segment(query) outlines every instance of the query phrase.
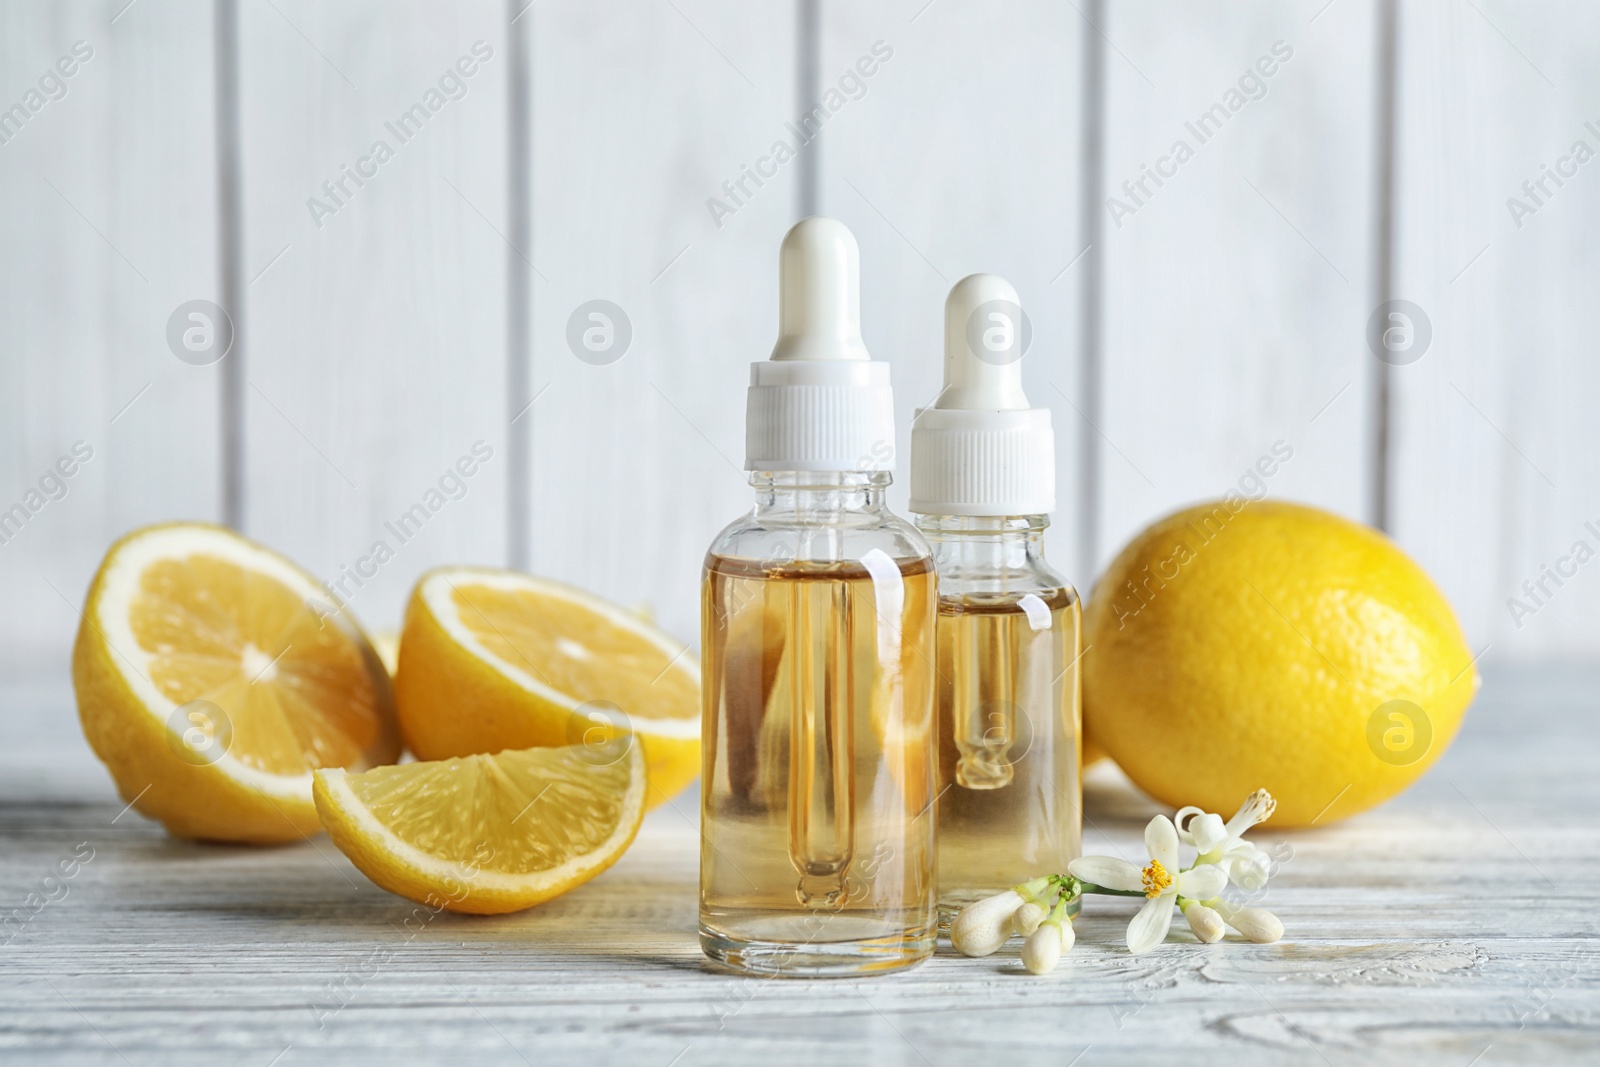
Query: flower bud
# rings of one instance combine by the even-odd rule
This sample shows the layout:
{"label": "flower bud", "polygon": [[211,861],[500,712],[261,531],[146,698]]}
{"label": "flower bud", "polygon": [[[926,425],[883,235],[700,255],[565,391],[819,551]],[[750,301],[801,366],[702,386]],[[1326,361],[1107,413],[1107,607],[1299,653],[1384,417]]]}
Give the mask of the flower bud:
{"label": "flower bud", "polygon": [[1016,891],[1008,890],[969,905],[960,911],[951,924],[950,935],[953,947],[963,954],[972,957],[988,956],[995,952],[1013,933],[1013,917],[1025,901]]}
{"label": "flower bud", "polygon": [[1071,950],[1075,943],[1075,928],[1070,920],[1063,920],[1057,923],[1060,933],[1062,954]]}
{"label": "flower bud", "polygon": [[1030,974],[1039,975],[1047,974],[1055,969],[1064,951],[1069,948],[1075,939],[1070,923],[1050,920],[1041,923],[1025,942],[1021,952],[1021,961]]}
{"label": "flower bud", "polygon": [[1220,914],[1214,909],[1196,901],[1190,901],[1184,905],[1183,912],[1192,929],[1201,942],[1209,944],[1214,943],[1221,939],[1225,931],[1224,922]]}
{"label": "flower bud", "polygon": [[1258,943],[1273,943],[1280,939],[1283,933],[1283,924],[1272,912],[1261,908],[1248,907],[1239,909],[1229,921],[1232,926],[1251,941]]}
{"label": "flower bud", "polygon": [[1258,943],[1274,943],[1282,937],[1283,924],[1273,913],[1263,908],[1249,907],[1235,907],[1219,899],[1210,902],[1226,923],[1251,941]]}
{"label": "flower bud", "polygon": [[1049,914],[1048,910],[1037,902],[1029,901],[1018,908],[1013,916],[1013,926],[1016,933],[1026,937],[1034,933]]}

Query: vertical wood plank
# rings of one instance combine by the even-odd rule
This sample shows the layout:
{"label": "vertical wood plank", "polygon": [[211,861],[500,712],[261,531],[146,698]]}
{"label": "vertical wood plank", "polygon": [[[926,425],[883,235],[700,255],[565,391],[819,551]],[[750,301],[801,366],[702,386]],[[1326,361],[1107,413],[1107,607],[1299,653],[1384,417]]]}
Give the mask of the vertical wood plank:
{"label": "vertical wood plank", "polygon": [[[715,532],[751,505],[743,474],[743,423],[749,362],[767,357],[776,334],[777,247],[794,214],[796,163],[735,198],[723,189],[766,153],[793,116],[795,9],[791,3],[738,6],[695,0],[641,6],[616,0],[545,0],[524,16],[533,20],[534,308],[532,568],[630,604],[648,604],[669,632],[697,644],[699,567]],[[587,317],[594,301],[609,301],[626,317],[627,345],[601,321]],[[715,197],[732,211],[715,218],[707,203]],[[612,309],[599,309],[619,332],[624,322]],[[582,332],[591,329],[595,352],[583,347]]]}
{"label": "vertical wood plank", "polygon": [[[1108,5],[1104,247],[1105,281],[1102,563],[1150,520],[1188,503],[1236,492],[1312,503],[1366,521],[1373,358],[1362,340],[1371,292],[1374,98],[1372,4],[1143,4],[1113,0]],[[1279,440],[1294,454],[1277,464],[1271,451]],[[1254,469],[1264,456],[1270,477]]]}
{"label": "vertical wood plank", "polygon": [[285,1],[243,7],[240,30],[246,279],[250,320],[247,412],[248,532],[297,559],[335,587],[370,627],[398,626],[405,597],[421,570],[445,562],[504,562],[506,522],[506,82],[510,60],[504,4],[488,0],[452,5],[361,3],[324,5]]}
{"label": "vertical wood plank", "polygon": [[1400,16],[1396,296],[1421,306],[1431,326],[1431,344],[1406,365],[1395,367],[1395,531],[1400,542],[1437,578],[1456,607],[1475,649],[1495,659],[1594,656],[1600,649],[1600,566],[1588,558],[1599,550],[1600,484],[1600,430],[1593,414],[1600,376],[1590,327],[1600,262],[1593,238],[1600,223],[1600,74],[1593,57],[1600,12],[1586,4],[1541,5],[1482,1],[1461,7],[1404,4]]}
{"label": "vertical wood plank", "polygon": [[971,272],[996,272],[1012,282],[1032,325],[1032,345],[1022,362],[1029,402],[1053,409],[1057,443],[1058,513],[1047,535],[1047,551],[1056,566],[1085,588],[1089,575],[1071,574],[1077,561],[1078,425],[1080,281],[1077,275],[1085,248],[1078,205],[1082,130],[1082,19],[1070,5],[1046,2],[930,5],[924,0],[876,5],[824,3],[820,98],[802,106],[836,105],[818,140],[823,174],[820,210],[851,225],[863,249],[863,329],[870,352],[894,366],[899,467],[890,503],[904,513],[913,412],[936,399],[942,385],[943,305],[950,286]]}
{"label": "vertical wood plank", "polygon": [[0,625],[0,661],[20,667],[63,671],[86,586],[110,539],[139,524],[176,518],[216,519],[219,507],[217,367],[181,362],[167,344],[168,317],[187,300],[219,300],[215,243],[216,181],[212,100],[211,5],[201,0],[176,0],[123,10],[123,4],[6,5],[0,15],[0,202],[0,411],[0,512],[0,595],[8,608]]}

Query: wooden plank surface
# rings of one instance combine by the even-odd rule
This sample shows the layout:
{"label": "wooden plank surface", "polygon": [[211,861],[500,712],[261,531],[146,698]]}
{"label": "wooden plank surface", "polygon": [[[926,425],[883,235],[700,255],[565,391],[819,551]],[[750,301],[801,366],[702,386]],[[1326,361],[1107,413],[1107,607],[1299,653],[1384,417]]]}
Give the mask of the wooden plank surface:
{"label": "wooden plank surface", "polygon": [[819,211],[850,224],[863,250],[863,335],[872,354],[892,365],[899,467],[888,500],[902,515],[908,498],[910,434],[914,411],[935,401],[942,387],[945,299],[953,283],[974,272],[998,273],[1014,284],[1032,327],[1032,343],[1021,362],[1029,403],[1051,409],[1056,434],[1057,518],[1046,534],[1047,555],[1079,587],[1093,576],[1078,573],[1079,418],[1071,403],[1078,398],[1080,305],[1079,270],[1083,265],[1079,210],[1083,103],[1079,66],[1086,23],[1070,6],[1046,0],[1001,4],[934,4],[916,0],[866,5],[839,0],[822,4],[817,98],[801,106],[833,109],[814,144],[820,171]]}
{"label": "wooden plank surface", "polygon": [[[1596,971],[1600,869],[1595,729],[1600,677],[1593,668],[1493,671],[1455,746],[1417,787],[1391,804],[1334,827],[1295,833],[1257,832],[1281,864],[1264,900],[1286,923],[1282,943],[1197,945],[1184,931],[1151,955],[1131,959],[1118,945],[1132,904],[1092,899],[1072,954],[1052,978],[1020,976],[1014,944],[988,960],[965,960],[948,951],[904,974],[863,981],[753,981],[708,972],[694,943],[696,844],[692,795],[651,815],[631,853],[594,883],[528,913],[491,919],[439,915],[411,937],[401,927],[413,907],[369,884],[325,839],[265,851],[175,842],[120,804],[80,738],[59,676],[6,690],[0,763],[0,897],[8,911],[38,891],[57,896],[0,943],[0,1057],[7,1063],[638,1063],[994,1064],[998,1062],[1312,1064],[1395,1062],[1442,1065],[1591,1062],[1600,1038],[1600,977]],[[1132,855],[1153,807],[1113,773],[1094,772],[1086,795],[1087,849]],[[71,878],[46,886],[51,868],[93,849]]]}
{"label": "wooden plank surface", "polygon": [[1431,327],[1431,343],[1396,370],[1395,536],[1435,577],[1451,598],[1475,646],[1493,657],[1592,656],[1600,649],[1600,581],[1577,557],[1599,553],[1600,491],[1600,428],[1594,416],[1600,366],[1583,308],[1593,307],[1600,256],[1591,237],[1600,223],[1600,110],[1600,69],[1593,60],[1600,13],[1594,5],[1487,2],[1464,6],[1407,4],[1401,10],[1398,101],[1395,295],[1419,306]]}
{"label": "wooden plank surface", "polygon": [[1374,50],[1373,3],[1148,4],[1108,3],[1106,46],[1103,378],[1099,562],[1102,566],[1147,522],[1186,504],[1236,493],[1312,503],[1368,522],[1368,448],[1375,361],[1362,340],[1371,294],[1373,196]]}
{"label": "wooden plank surface", "polygon": [[[334,581],[385,540],[396,556],[351,598],[369,624],[392,626],[417,571],[436,562],[519,559],[627,602],[652,602],[671,631],[693,638],[695,568],[704,543],[749,500],[739,474],[744,364],[769,348],[775,314],[774,247],[799,210],[798,175],[817,169],[817,207],[848,219],[864,242],[868,343],[896,366],[901,430],[935,388],[940,302],[949,280],[982,266],[1021,285],[1040,343],[1027,366],[1031,393],[1057,410],[1062,513],[1049,542],[1056,563],[1077,572],[1081,412],[1098,411],[1097,560],[1161,510],[1236,487],[1279,439],[1296,451],[1267,481],[1267,493],[1368,516],[1374,361],[1366,343],[1374,264],[1375,3],[1137,4],[815,3],[821,30],[808,89],[801,89],[800,0],[754,6],[689,0],[640,8],[546,0],[517,16],[530,42],[533,292],[507,293],[508,6],[496,0],[436,5],[245,3],[239,21],[244,243],[239,252],[248,312],[246,528]],[[1598,385],[1582,316],[1594,279],[1592,168],[1584,161],[1558,185],[1544,175],[1594,134],[1593,6],[1488,0],[1465,5],[1400,4],[1394,289],[1430,315],[1432,350],[1393,374],[1393,526],[1399,541],[1436,575],[1490,659],[1592,654],[1600,586],[1565,560],[1579,541],[1600,552],[1600,474],[1587,401]],[[183,301],[219,298],[212,7],[198,0],[75,0],[7,6],[0,18],[0,107],[19,103],[79,39],[95,53],[0,149],[0,509],[20,503],[80,439],[95,457],[0,550],[0,595],[19,608],[0,622],[0,663],[66,653],[86,579],[110,538],[148,520],[220,517],[218,367],[183,364],[165,344],[166,320]],[[1085,40],[1101,42],[1106,70],[1105,128],[1103,229],[1103,396],[1078,395],[1078,273],[1082,102],[1078,74]],[[881,40],[894,56],[841,95],[821,137],[721,220],[707,209]],[[510,487],[505,319],[514,300],[534,305],[530,471]],[[631,350],[613,365],[584,364],[565,340],[570,314],[591,298],[619,302],[635,329]],[[403,146],[385,129],[481,38],[496,54]],[[389,531],[480,438],[499,453],[403,547]],[[396,155],[317,227],[306,203],[385,137]],[[1189,128],[1281,42],[1293,52],[1202,145]],[[534,503],[529,544],[506,544],[507,502],[526,492]],[[1162,186],[1143,178],[1181,138],[1196,150]]]}
{"label": "wooden plank surface", "polygon": [[504,563],[507,448],[505,407],[505,140],[509,54],[503,4],[490,0],[454,4],[314,3],[242,4],[239,35],[246,280],[250,329],[247,356],[245,530],[331,582],[364,622],[377,629],[398,627],[406,596],[423,568],[442,563]]}
{"label": "wooden plank surface", "polygon": [[[532,45],[534,287],[533,355],[531,568],[629,605],[647,605],[671,634],[697,644],[700,565],[715,532],[752,506],[742,469],[748,365],[769,355],[777,330],[777,249],[795,211],[795,163],[732,202],[723,188],[764,155],[792,116],[794,90],[793,3],[735,5],[699,0],[646,5],[617,1],[547,0],[530,9]],[[594,300],[619,307],[632,335],[623,348],[620,317],[608,341],[596,333],[594,351],[582,346],[582,331],[605,326],[588,317]],[[707,205],[714,198],[736,210],[715,216]]]}
{"label": "wooden plank surface", "polygon": [[178,0],[123,10],[123,3],[27,4],[0,8],[0,109],[26,108],[0,125],[0,429],[0,513],[20,506],[32,515],[0,525],[0,597],[9,607],[0,623],[0,666],[48,657],[63,663],[78,623],[77,608],[107,543],[135,525],[175,518],[217,519],[221,490],[217,404],[219,364],[198,365],[179,359],[167,342],[168,319],[188,300],[218,300],[211,6],[203,0]]}

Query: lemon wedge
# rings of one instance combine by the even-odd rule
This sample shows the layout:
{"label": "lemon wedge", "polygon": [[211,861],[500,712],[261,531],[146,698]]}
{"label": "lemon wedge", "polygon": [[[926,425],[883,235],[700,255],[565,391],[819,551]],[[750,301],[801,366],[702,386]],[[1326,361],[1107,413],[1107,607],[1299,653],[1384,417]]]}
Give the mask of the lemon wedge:
{"label": "lemon wedge", "polygon": [[333,842],[365,874],[384,889],[430,907],[475,914],[495,914],[523,909],[548,900],[592,879],[616,861],[634,839],[643,816],[646,776],[641,747],[620,736],[609,747],[582,745],[514,751],[384,767],[358,774],[338,769],[317,771],[314,792],[316,807]]}

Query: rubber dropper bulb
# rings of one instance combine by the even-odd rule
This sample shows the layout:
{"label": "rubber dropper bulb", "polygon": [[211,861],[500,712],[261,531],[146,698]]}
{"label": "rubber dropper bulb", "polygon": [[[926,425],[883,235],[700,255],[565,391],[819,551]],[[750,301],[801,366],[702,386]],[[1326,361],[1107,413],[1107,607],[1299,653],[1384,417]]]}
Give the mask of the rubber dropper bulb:
{"label": "rubber dropper bulb", "polygon": [[1022,387],[1021,366],[1023,324],[1019,296],[1011,284],[998,275],[978,273],[963,278],[950,290],[945,307],[945,343],[944,388],[933,406],[938,409],[1000,411],[1029,409],[1029,404]]}
{"label": "rubber dropper bulb", "polygon": [[858,244],[848,228],[835,219],[813,215],[797,223],[786,233],[780,248],[780,332],[770,358],[774,361],[807,360],[871,360],[860,331],[860,258]]}

